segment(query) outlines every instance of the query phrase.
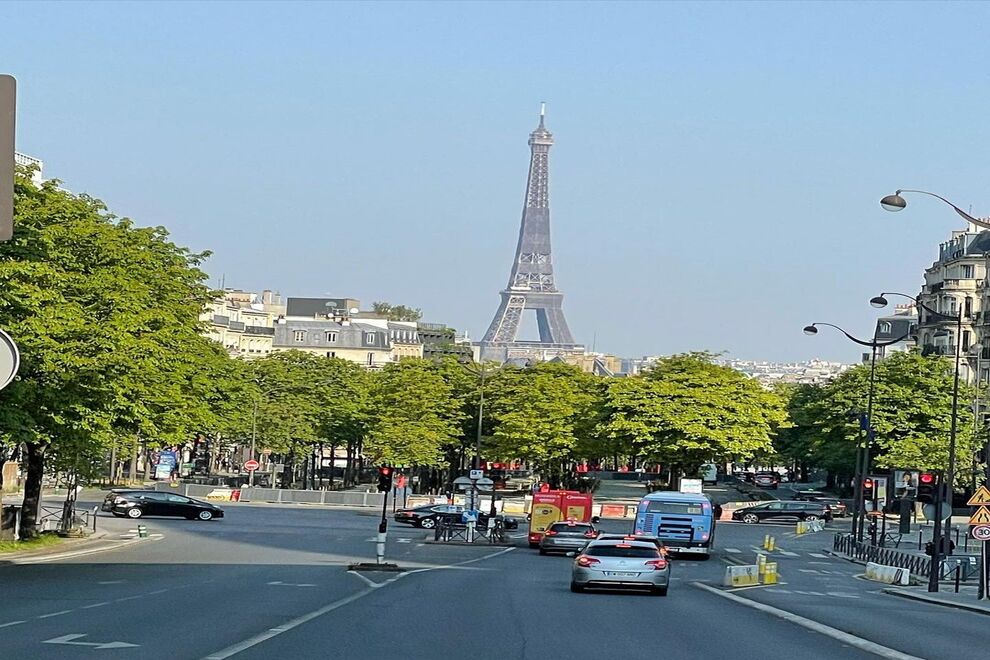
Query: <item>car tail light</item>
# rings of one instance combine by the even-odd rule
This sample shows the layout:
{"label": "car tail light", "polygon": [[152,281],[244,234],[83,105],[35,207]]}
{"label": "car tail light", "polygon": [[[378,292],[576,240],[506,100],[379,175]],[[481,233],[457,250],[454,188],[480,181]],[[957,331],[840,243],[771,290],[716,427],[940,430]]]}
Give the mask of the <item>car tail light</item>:
{"label": "car tail light", "polygon": [[559,533],[553,530],[547,530],[545,533],[546,536],[553,536],[558,534]]}
{"label": "car tail light", "polygon": [[582,555],[577,558],[576,563],[580,566],[584,567],[588,567],[600,563],[599,559]]}
{"label": "car tail light", "polygon": [[666,559],[661,558],[659,559],[649,560],[644,563],[648,566],[650,566],[655,570],[663,570],[667,567],[667,563]]}

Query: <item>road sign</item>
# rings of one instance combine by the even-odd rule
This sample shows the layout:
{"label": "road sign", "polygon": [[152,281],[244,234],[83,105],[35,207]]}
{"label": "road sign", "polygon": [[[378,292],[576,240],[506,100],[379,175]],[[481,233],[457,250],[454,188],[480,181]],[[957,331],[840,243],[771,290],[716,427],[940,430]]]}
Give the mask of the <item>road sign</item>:
{"label": "road sign", "polygon": [[466,477],[458,477],[453,481],[453,485],[457,487],[461,490],[467,490],[473,486],[475,486],[479,491],[488,492],[492,490],[494,484],[492,480],[488,478],[481,478],[476,480],[472,480]]}
{"label": "road sign", "polygon": [[19,351],[17,345],[9,335],[4,331],[0,329],[0,389],[4,388],[12,382],[19,368]]}
{"label": "road sign", "polygon": [[16,98],[16,80],[10,75],[0,75],[0,241],[6,241],[12,239],[13,227],[13,198]]}
{"label": "road sign", "polygon": [[258,469],[260,465],[257,460],[252,459],[244,462],[244,467],[246,471],[250,472],[254,471]]}
{"label": "road sign", "polygon": [[982,541],[990,541],[990,525],[976,525],[971,528],[971,533],[974,539]]}
{"label": "road sign", "polygon": [[990,505],[990,490],[985,485],[981,485],[967,502],[967,506],[985,506]]}
{"label": "road sign", "polygon": [[468,477],[472,480],[478,480],[484,478],[484,470],[478,469],[471,469]]}
{"label": "road sign", "polygon": [[972,514],[969,521],[971,525],[985,525],[990,524],[990,509],[984,506],[980,506],[975,513]]}

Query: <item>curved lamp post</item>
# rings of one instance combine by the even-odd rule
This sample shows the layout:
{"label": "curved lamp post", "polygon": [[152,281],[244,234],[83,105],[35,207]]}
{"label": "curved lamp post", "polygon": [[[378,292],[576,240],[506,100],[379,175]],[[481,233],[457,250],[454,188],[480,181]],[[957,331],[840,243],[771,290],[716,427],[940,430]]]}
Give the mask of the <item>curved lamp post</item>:
{"label": "curved lamp post", "polygon": [[852,525],[852,532],[860,542],[863,537],[864,518],[863,483],[869,470],[870,448],[873,438],[872,416],[875,387],[875,372],[877,349],[897,343],[911,336],[911,332],[892,340],[880,342],[877,338],[877,330],[875,329],[873,339],[869,341],[860,339],[852,335],[839,326],[829,323],[818,322],[810,324],[803,329],[804,333],[808,335],[815,335],[819,332],[817,326],[826,326],[836,329],[852,341],[857,344],[871,348],[870,374],[866,417],[862,425],[865,431],[865,437],[861,446],[857,446],[854,491],[854,503]]}
{"label": "curved lamp post", "polygon": [[[952,508],[952,495],[954,491],[954,477],[956,458],[956,440],[958,413],[959,365],[960,360],[963,310],[961,306],[957,309],[957,313],[954,317],[934,310],[921,302],[920,298],[897,292],[886,292],[870,300],[873,307],[883,307],[887,305],[886,296],[895,295],[913,300],[917,306],[931,315],[955,322],[956,326],[954,353],[954,371],[948,463],[948,467],[935,502],[935,521],[933,533],[934,544],[932,565],[934,569],[930,572],[928,590],[936,593],[939,589],[938,575],[943,548],[941,542],[936,539],[942,538],[943,501],[948,502],[950,517]],[[949,333],[944,330],[935,331],[934,337],[945,336]],[[975,220],[957,208],[958,212],[971,221]],[[944,536],[948,537],[948,525]]]}
{"label": "curved lamp post", "polygon": [[952,207],[955,212],[967,221],[985,229],[990,229],[990,217],[977,218],[966,212],[950,201],[940,195],[926,191],[920,190],[905,189],[898,190],[892,195],[885,196],[880,200],[880,204],[883,209],[892,212],[897,212],[906,208],[907,202],[900,193],[924,194],[938,199]]}

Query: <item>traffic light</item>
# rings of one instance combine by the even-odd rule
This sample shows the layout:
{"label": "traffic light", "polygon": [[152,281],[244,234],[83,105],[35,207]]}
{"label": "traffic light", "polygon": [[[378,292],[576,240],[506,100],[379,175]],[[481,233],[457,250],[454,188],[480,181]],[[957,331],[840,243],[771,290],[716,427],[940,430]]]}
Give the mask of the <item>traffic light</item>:
{"label": "traffic light", "polygon": [[378,492],[386,492],[392,489],[393,468],[384,466],[378,468]]}
{"label": "traffic light", "polygon": [[917,500],[923,503],[930,503],[934,502],[937,483],[937,479],[935,473],[921,473],[919,476],[919,482]]}
{"label": "traffic light", "polygon": [[874,498],[874,480],[870,478],[866,478],[863,482],[863,497],[864,501],[872,501]]}

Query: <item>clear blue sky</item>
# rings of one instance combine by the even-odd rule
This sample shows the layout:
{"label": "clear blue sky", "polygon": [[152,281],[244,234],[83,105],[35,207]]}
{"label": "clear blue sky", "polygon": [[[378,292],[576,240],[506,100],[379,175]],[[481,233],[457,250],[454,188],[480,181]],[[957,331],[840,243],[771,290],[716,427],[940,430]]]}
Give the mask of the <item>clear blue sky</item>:
{"label": "clear blue sky", "polygon": [[810,321],[831,321],[867,337],[874,315],[866,301],[882,289],[915,292],[942,239],[961,224],[951,210],[923,197],[897,216],[881,211],[876,200],[899,186],[933,189],[980,214],[989,214],[990,5],[974,3],[566,4],[394,3],[78,3],[0,3],[0,68],[19,79],[18,149],[46,161],[46,172],[73,190],[103,198],[117,214],[168,227],[179,243],[215,253],[207,265],[215,284],[301,295],[351,296],[421,306],[427,317],[481,335],[495,310],[513,257],[527,166],[527,134],[535,126],[539,101],[548,101],[548,124],[557,141],[550,158],[555,261],[570,326],[579,340],[625,356],[703,349],[724,350],[739,358],[856,360],[859,350],[832,332],[806,338],[800,328]]}

